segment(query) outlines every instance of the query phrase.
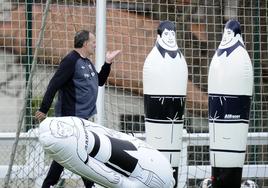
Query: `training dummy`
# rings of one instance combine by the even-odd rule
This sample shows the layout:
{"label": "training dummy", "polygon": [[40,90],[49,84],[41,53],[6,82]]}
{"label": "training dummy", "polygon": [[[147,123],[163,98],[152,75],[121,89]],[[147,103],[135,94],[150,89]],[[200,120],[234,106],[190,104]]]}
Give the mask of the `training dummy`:
{"label": "training dummy", "polygon": [[250,109],[253,86],[253,70],[250,58],[245,48],[241,34],[240,23],[237,21],[232,19],[227,22],[224,29],[222,40],[211,62],[209,70],[208,83],[209,105],[209,122],[210,144],[210,158],[212,169],[212,188],[240,188],[242,176],[242,168],[244,164],[247,142]]}
{"label": "training dummy", "polygon": [[169,159],[171,164],[174,169],[174,176],[177,181],[178,174],[178,168],[180,160],[180,155],[182,144],[182,140],[184,117],[184,113],[187,88],[188,70],[186,62],[184,57],[177,45],[175,25],[169,21],[162,21],[157,30],[157,39],[155,45],[146,58],[143,69],[143,81],[144,103],[145,118],[146,138],[146,142],[159,150]]}
{"label": "training dummy", "polygon": [[156,150],[152,148],[144,142],[132,136],[109,129],[89,121],[75,117],[47,117],[40,125],[39,131],[40,133],[39,140],[47,154],[56,161],[69,170],[104,186],[114,188],[170,188],[174,186],[174,180],[172,174],[172,169],[166,157]]}

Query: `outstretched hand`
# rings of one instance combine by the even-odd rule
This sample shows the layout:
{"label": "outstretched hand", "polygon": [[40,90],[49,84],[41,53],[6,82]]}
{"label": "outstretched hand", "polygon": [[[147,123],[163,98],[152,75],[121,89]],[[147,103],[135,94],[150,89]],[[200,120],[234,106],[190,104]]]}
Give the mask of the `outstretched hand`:
{"label": "outstretched hand", "polygon": [[106,56],[106,63],[111,64],[113,59],[119,54],[121,53],[121,50],[116,50],[114,51],[107,51]]}
{"label": "outstretched hand", "polygon": [[36,111],[35,116],[35,117],[38,121],[40,123],[41,122],[46,118],[46,114],[44,114],[44,113],[40,111]]}

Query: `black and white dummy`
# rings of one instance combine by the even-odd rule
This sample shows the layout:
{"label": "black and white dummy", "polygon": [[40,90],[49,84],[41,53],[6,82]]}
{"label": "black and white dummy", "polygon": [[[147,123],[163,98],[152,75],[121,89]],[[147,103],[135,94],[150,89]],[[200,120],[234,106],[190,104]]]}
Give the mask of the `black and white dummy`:
{"label": "black and white dummy", "polygon": [[209,70],[208,82],[209,106],[209,123],[210,145],[210,158],[212,169],[212,188],[226,188],[235,187],[240,188],[242,175],[242,170],[245,159],[249,122],[249,117],[252,93],[253,91],[253,70],[251,60],[245,48],[241,33],[240,23],[233,19],[227,22],[225,26],[221,42],[212,59]]}
{"label": "black and white dummy", "polygon": [[162,21],[157,30],[157,39],[155,45],[147,56],[143,68],[143,81],[144,103],[145,119],[146,141],[148,143],[163,153],[167,157],[175,171],[174,176],[177,181],[178,169],[180,161],[180,156],[182,145],[182,140],[184,117],[184,113],[187,89],[188,71],[187,65],[184,57],[181,51],[179,50],[176,39],[176,29],[174,24],[169,21]]}
{"label": "black and white dummy", "polygon": [[173,170],[169,162],[163,154],[150,146],[145,142],[134,137],[105,127],[86,120],[71,116],[69,117],[48,117],[39,125],[39,141],[48,155],[64,167],[74,173],[91,180],[105,187],[114,188],[173,188],[175,181],[173,177]]}

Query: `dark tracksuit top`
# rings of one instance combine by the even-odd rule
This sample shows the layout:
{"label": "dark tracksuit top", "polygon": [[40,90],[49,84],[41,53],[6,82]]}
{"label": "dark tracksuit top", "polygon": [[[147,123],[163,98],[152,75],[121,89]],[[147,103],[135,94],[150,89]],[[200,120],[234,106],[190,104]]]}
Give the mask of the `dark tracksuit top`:
{"label": "dark tracksuit top", "polygon": [[76,116],[82,118],[87,119],[96,113],[96,103],[98,91],[98,86],[103,86],[107,79],[111,69],[110,64],[105,63],[102,67],[100,72],[98,73],[95,68],[91,61],[87,58],[81,57],[79,53],[74,50],[67,54],[61,62],[57,70],[52,78],[49,83],[39,110],[46,114],[48,111],[53,101],[53,98],[58,90],[58,99],[55,106],[55,116],[59,117],[64,116]]}

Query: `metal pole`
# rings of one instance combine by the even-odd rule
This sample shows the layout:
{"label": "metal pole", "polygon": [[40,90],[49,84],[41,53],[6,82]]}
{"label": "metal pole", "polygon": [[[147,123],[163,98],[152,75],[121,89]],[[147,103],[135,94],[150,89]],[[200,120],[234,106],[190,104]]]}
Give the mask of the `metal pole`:
{"label": "metal pole", "polygon": [[253,101],[254,107],[253,105],[254,114],[253,119],[255,131],[260,131],[261,127],[261,79],[261,74],[260,55],[260,41],[259,24],[260,14],[259,10],[260,6],[259,0],[256,0],[255,3],[253,22],[253,33],[254,39],[253,37],[254,42],[253,51],[254,49],[253,57],[254,77],[254,90]]}
{"label": "metal pole", "polygon": [[[97,71],[99,71],[105,60],[106,48],[106,1],[104,0],[99,0],[97,1],[96,10],[96,58],[95,63],[96,61],[96,67]],[[103,87],[99,87],[97,102],[97,123],[101,125],[103,125],[104,121],[104,98],[105,88]]]}
{"label": "metal pole", "polygon": [[9,188],[9,183],[11,175],[11,172],[15,157],[15,155],[19,139],[20,131],[21,133],[21,128],[23,123],[23,119],[25,115],[26,112],[25,107],[26,109],[28,99],[27,98],[27,92],[28,94],[30,90],[30,86],[32,82],[33,75],[37,61],[38,50],[39,50],[42,40],[45,28],[47,15],[49,10],[49,6],[51,2],[51,0],[47,0],[46,5],[42,19],[42,23],[35,51],[32,64],[31,69],[29,76],[28,82],[26,89],[26,93],[23,107],[19,117],[18,125],[17,127],[15,140],[13,145],[9,163],[8,169],[4,182],[4,188]]}
{"label": "metal pole", "polygon": [[[26,73],[26,88],[29,83],[30,85],[29,79],[32,63],[33,56],[32,51],[32,10],[33,0],[27,0],[26,5],[26,10],[25,14],[26,18],[26,59],[25,63]],[[26,131],[29,129],[30,129],[30,125],[32,121],[31,114],[31,103],[32,93],[32,89],[30,89],[28,93],[26,93],[27,97],[27,102],[25,119]],[[31,88],[31,84],[30,87]]]}
{"label": "metal pole", "polygon": [[[255,4],[253,16],[253,51],[254,49],[253,58],[254,78],[254,84],[253,105],[253,119],[252,117],[253,122],[254,132],[257,132],[261,131],[262,127],[262,121],[261,117],[262,117],[261,96],[261,75],[260,54],[260,35],[259,31],[260,24],[259,26],[260,20],[260,11],[259,13],[260,4],[259,0],[255,0]],[[253,153],[259,153],[260,149],[256,146],[252,147]],[[254,155],[254,156],[254,161],[258,160],[256,155]]]}

